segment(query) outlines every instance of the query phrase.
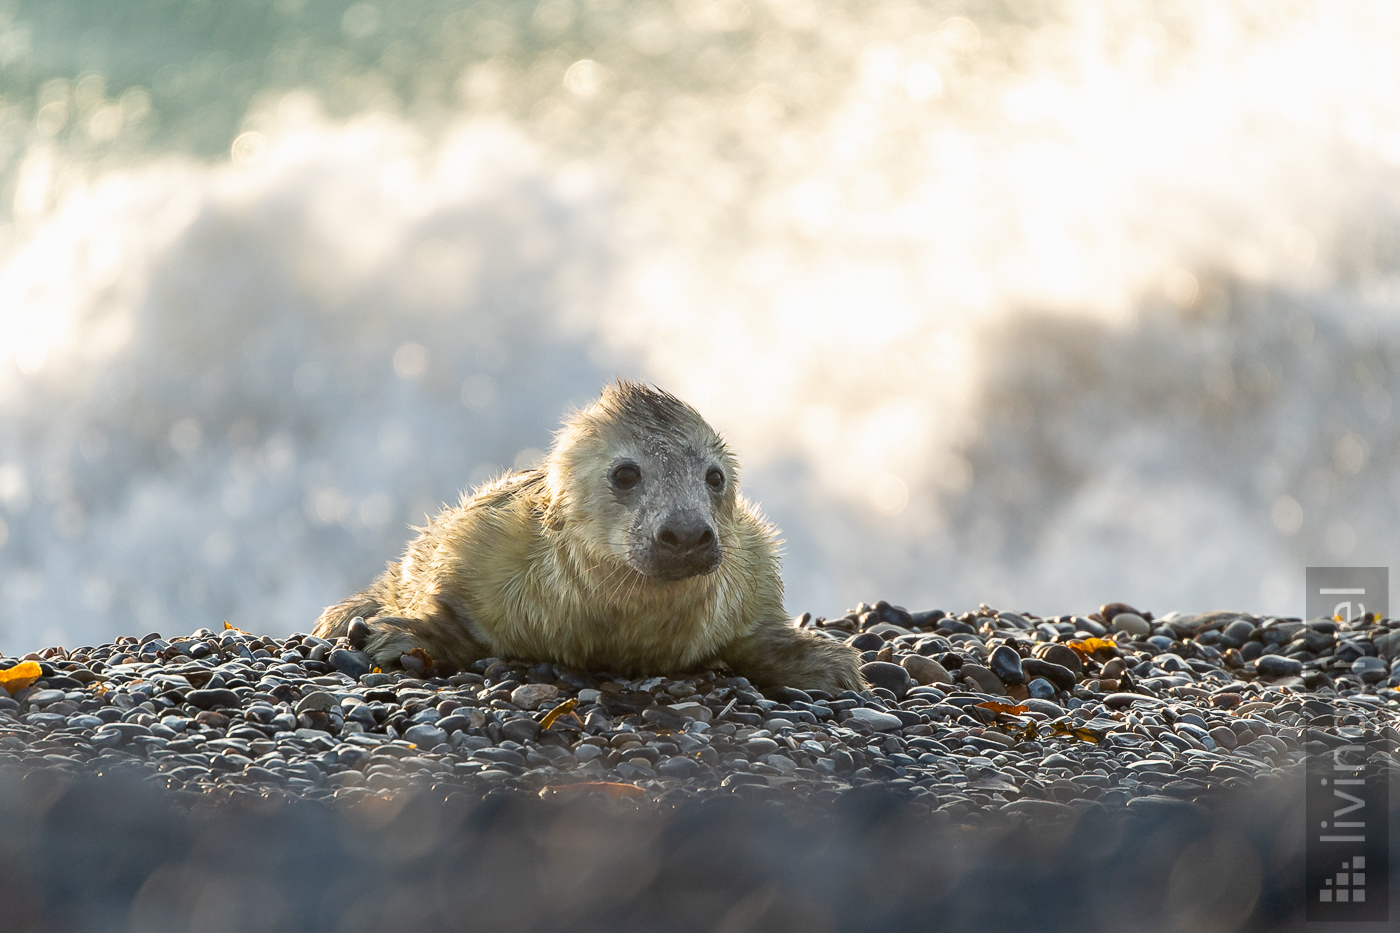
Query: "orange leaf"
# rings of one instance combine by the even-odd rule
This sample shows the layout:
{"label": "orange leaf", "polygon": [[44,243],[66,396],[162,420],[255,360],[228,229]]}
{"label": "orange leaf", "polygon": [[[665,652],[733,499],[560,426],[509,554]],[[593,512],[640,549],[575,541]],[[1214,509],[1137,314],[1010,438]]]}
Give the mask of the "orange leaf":
{"label": "orange leaf", "polygon": [[11,694],[16,693],[28,687],[43,674],[41,667],[36,661],[24,661],[6,670],[0,671],[0,684]]}
{"label": "orange leaf", "polygon": [[975,705],[981,708],[987,709],[997,714],[1021,715],[1027,711],[1027,707],[1023,705],[1016,705],[1004,703],[997,701],[989,701],[981,703]]}
{"label": "orange leaf", "polygon": [[1118,646],[1115,642],[1095,637],[1082,640],[1072,640],[1065,644],[1087,661],[1093,653],[1103,650],[1112,650],[1116,655]]}
{"label": "orange leaf", "polygon": [[549,711],[545,715],[540,721],[540,725],[541,731],[547,730],[562,716],[572,711],[578,704],[577,698],[570,698],[559,704]]}
{"label": "orange leaf", "polygon": [[644,789],[632,784],[617,782],[584,782],[571,784],[546,786],[541,791],[539,796],[567,794],[584,794],[592,792],[600,792],[611,798],[636,797],[646,794]]}
{"label": "orange leaf", "polygon": [[1090,729],[1079,727],[1071,727],[1061,724],[1053,724],[1051,734],[1072,737],[1095,744],[1099,742],[1101,735]]}

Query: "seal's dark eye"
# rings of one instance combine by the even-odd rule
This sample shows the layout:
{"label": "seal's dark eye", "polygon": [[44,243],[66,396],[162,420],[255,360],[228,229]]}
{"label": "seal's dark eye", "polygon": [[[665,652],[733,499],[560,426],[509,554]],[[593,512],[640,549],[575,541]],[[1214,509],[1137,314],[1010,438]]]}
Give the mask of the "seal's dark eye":
{"label": "seal's dark eye", "polygon": [[641,479],[641,471],[634,463],[622,463],[613,468],[610,474],[610,481],[615,488],[622,490],[628,490],[635,486]]}
{"label": "seal's dark eye", "polygon": [[725,474],[718,468],[711,468],[706,475],[706,483],[713,491],[717,492],[723,489],[725,482]]}

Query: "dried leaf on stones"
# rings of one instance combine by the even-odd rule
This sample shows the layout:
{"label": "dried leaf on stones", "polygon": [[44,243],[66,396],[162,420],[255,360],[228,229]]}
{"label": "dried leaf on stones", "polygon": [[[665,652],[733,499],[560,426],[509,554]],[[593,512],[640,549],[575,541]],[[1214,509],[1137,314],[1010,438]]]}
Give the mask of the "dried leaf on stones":
{"label": "dried leaf on stones", "polygon": [[1018,716],[1027,712],[1027,707],[1023,705],[1016,705],[1004,703],[997,701],[988,701],[981,703],[975,705],[980,708],[987,709],[997,714],[1005,714]]}
{"label": "dried leaf on stones", "polygon": [[0,671],[0,685],[13,694],[28,687],[43,674],[41,667],[36,661],[24,661],[6,670]]}
{"label": "dried leaf on stones", "polygon": [[1084,660],[1088,660],[1097,652],[1110,652],[1116,655],[1118,646],[1112,641],[1095,637],[1082,640],[1073,640],[1066,643],[1068,647],[1075,651]]}
{"label": "dried leaf on stones", "polygon": [[546,713],[540,721],[540,727],[542,731],[548,729],[561,717],[573,711],[577,707],[578,702],[577,698],[570,698],[557,705]]}
{"label": "dried leaf on stones", "polygon": [[1071,737],[1097,745],[1103,735],[1093,730],[1081,726],[1075,727],[1056,722],[1051,729],[1051,734]]}

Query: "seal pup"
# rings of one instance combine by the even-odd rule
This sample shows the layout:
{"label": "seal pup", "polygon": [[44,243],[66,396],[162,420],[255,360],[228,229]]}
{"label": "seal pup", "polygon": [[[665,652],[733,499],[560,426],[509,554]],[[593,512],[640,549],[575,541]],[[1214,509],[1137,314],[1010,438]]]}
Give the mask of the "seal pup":
{"label": "seal pup", "polygon": [[344,636],[356,616],[368,623],[367,653],[383,669],[398,667],[400,656],[418,647],[443,665],[462,669],[487,656],[558,662],[576,669],[613,671],[629,676],[677,674],[721,663],[761,688],[792,687],[836,692],[863,688],[857,651],[842,643],[795,627],[785,612],[775,530],[738,491],[738,464],[728,446],[692,407],[670,394],[641,383],[617,380],[592,404],[568,417],[540,468],[508,473],[442,510],[368,589],[322,612],[314,631],[323,639]]}

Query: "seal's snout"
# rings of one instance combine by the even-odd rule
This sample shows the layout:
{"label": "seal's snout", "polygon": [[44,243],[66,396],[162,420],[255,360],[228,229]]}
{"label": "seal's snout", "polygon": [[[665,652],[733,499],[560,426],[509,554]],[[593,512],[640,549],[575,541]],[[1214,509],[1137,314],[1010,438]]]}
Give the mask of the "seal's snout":
{"label": "seal's snout", "polygon": [[658,575],[673,580],[710,572],[718,565],[720,553],[717,537],[708,518],[698,511],[687,509],[673,512],[665,519],[654,538]]}

